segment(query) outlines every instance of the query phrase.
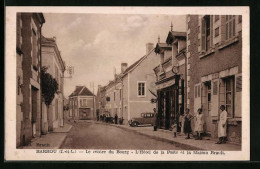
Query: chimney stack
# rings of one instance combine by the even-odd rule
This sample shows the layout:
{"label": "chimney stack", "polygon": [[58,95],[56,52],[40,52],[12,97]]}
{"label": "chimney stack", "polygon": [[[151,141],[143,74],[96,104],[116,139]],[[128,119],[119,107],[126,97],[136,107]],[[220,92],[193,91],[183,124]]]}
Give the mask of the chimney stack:
{"label": "chimney stack", "polygon": [[154,48],[154,44],[152,43],[147,43],[146,46],[146,54],[147,54]]}
{"label": "chimney stack", "polygon": [[128,65],[127,63],[121,63],[121,73],[122,73],[127,69]]}

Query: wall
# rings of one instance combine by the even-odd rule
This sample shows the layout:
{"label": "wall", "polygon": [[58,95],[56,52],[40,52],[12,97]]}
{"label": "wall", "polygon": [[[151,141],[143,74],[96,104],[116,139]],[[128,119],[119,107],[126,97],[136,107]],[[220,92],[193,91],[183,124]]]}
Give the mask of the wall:
{"label": "wall", "polygon": [[[242,72],[242,43],[241,32],[237,31],[236,33],[238,41],[220,49],[221,45],[225,44],[223,40],[223,27],[220,31],[220,34],[222,41],[216,38],[212,38],[213,41],[211,43],[215,51],[203,57],[199,52],[200,46],[198,38],[200,33],[199,24],[199,16],[192,15],[187,17],[187,33],[189,38],[189,42],[187,42],[188,52],[188,64],[190,64],[188,67],[189,90],[188,95],[189,108],[191,109],[191,112],[195,112],[197,108],[193,107],[197,104],[194,97],[195,93],[195,85],[200,84],[205,81],[211,81],[211,88],[213,88],[213,82],[217,80],[218,84],[217,89],[218,89],[218,93],[215,98],[212,94],[212,110],[211,114],[212,118],[211,123],[211,134],[213,138],[217,138],[217,121],[219,110],[220,103],[218,102],[221,101],[219,90],[220,90],[223,83],[221,83],[221,75],[223,71],[228,77],[233,70],[235,77]],[[228,129],[228,139],[233,142],[240,143],[239,138],[241,135],[241,124],[233,125],[233,122],[229,122]],[[235,120],[236,123],[241,123],[240,120]],[[224,21],[221,20],[216,23],[217,24]],[[212,24],[210,28],[215,27]],[[239,99],[236,95],[236,99],[239,100]],[[205,108],[202,110],[207,111]],[[220,18],[224,18],[222,15]],[[216,46],[213,45],[216,44]]]}
{"label": "wall", "polygon": [[[155,108],[157,104],[152,104],[151,101],[152,98],[155,98],[149,91],[148,89],[153,90],[151,91],[155,90],[155,85],[156,77],[154,74],[153,68],[157,66],[159,62],[159,58],[160,59],[158,55],[157,56],[153,50],[130,74],[130,86],[129,84],[130,92],[129,102],[130,110],[130,119],[134,117],[140,117],[141,112],[153,112],[153,108]],[[138,96],[138,82],[145,82],[145,97],[141,96]]]}
{"label": "wall", "polygon": [[[36,107],[35,111],[36,117],[36,121],[34,124],[36,132],[34,137],[38,137],[41,133],[40,129],[41,129],[40,123],[41,117],[40,102],[40,78],[39,73],[40,65],[39,61],[40,53],[40,37],[40,27],[39,22],[37,18],[34,14],[28,13],[21,14],[22,24],[22,29],[21,33],[22,37],[22,43],[21,47],[23,54],[23,61],[22,65],[23,73],[23,84],[22,88],[23,98],[23,105],[21,111],[23,114],[23,124],[21,132],[21,138],[26,145],[31,139],[33,134],[32,131],[32,101],[36,101]],[[32,49],[32,28],[35,27],[36,31],[36,39],[37,37],[36,46],[36,59],[38,62],[36,66],[38,71],[34,70],[32,66],[32,55],[31,57]],[[32,98],[32,94],[31,91],[34,86],[37,90],[36,97]],[[33,26],[32,20],[36,24]]]}

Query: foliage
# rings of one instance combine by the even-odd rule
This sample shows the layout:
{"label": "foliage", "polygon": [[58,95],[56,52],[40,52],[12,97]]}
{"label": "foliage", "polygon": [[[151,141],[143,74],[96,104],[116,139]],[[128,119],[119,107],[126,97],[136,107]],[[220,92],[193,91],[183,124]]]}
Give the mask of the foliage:
{"label": "foliage", "polygon": [[42,92],[42,96],[44,99],[46,105],[49,106],[54,98],[55,94],[56,92],[57,94],[58,88],[58,84],[56,80],[56,79],[53,78],[51,74],[47,73],[47,70],[48,68],[44,66],[43,68],[42,66],[41,72],[41,76]]}

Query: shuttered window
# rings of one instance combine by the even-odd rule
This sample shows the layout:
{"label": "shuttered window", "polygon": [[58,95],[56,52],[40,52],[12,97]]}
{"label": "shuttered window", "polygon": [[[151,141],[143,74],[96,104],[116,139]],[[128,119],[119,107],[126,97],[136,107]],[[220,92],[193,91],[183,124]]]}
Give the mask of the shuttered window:
{"label": "shuttered window", "polygon": [[237,78],[236,76],[236,92],[241,92],[242,90],[242,76],[238,76]]}
{"label": "shuttered window", "polygon": [[234,107],[233,109],[234,105],[234,77],[232,76],[228,78],[227,78],[223,81],[225,81],[225,103],[226,109],[228,116],[229,117],[233,117],[234,115]]}
{"label": "shuttered window", "polygon": [[235,37],[235,15],[226,15],[225,19],[226,19],[225,25],[226,35],[226,40],[227,40],[233,37],[234,35]]}
{"label": "shuttered window", "polygon": [[38,71],[36,70],[38,70],[37,67],[37,61],[38,63],[37,58],[37,46],[38,48],[37,41],[37,37],[36,32],[33,28],[32,30],[32,63],[34,70]]}

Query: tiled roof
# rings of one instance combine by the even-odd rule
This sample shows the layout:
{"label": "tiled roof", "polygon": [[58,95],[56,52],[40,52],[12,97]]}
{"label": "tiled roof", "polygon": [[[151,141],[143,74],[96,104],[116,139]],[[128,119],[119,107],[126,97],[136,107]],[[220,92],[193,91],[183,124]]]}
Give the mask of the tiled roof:
{"label": "tiled roof", "polygon": [[70,96],[69,94],[69,97],[76,96],[80,96],[78,95],[83,96],[81,95],[89,96],[93,96],[93,94],[87,87],[83,86],[76,86],[76,88]]}
{"label": "tiled roof", "polygon": [[83,90],[82,89],[78,95],[83,96],[81,95],[89,96],[93,96],[93,94],[88,88],[84,87]]}

